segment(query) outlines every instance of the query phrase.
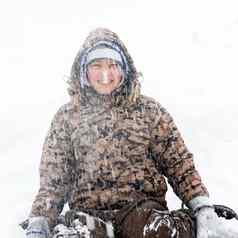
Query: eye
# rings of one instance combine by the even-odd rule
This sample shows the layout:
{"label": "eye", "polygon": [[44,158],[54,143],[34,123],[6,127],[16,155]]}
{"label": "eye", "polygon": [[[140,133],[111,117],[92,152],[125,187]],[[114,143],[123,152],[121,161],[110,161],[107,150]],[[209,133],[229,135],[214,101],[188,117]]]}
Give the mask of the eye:
{"label": "eye", "polygon": [[111,63],[109,66],[109,68],[113,68],[111,69],[117,68],[118,64],[116,63]]}
{"label": "eye", "polygon": [[91,64],[90,67],[92,69],[98,69],[102,66],[100,64],[94,63],[96,64]]}

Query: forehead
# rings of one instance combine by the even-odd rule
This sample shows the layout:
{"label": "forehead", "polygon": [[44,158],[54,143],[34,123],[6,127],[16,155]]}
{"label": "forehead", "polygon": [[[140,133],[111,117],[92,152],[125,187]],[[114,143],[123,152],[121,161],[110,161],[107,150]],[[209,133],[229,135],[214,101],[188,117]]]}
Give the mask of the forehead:
{"label": "forehead", "polygon": [[103,58],[101,59],[96,59],[91,62],[88,66],[90,66],[96,64],[103,64],[101,65],[106,64],[116,63],[115,60],[107,58]]}

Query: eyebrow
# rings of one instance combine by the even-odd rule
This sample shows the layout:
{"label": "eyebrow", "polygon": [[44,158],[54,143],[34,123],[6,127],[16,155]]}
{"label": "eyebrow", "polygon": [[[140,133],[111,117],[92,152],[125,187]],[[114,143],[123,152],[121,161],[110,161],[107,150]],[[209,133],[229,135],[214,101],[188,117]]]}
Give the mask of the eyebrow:
{"label": "eyebrow", "polygon": [[91,62],[93,63],[89,64],[89,66],[98,65],[100,65],[100,62]]}

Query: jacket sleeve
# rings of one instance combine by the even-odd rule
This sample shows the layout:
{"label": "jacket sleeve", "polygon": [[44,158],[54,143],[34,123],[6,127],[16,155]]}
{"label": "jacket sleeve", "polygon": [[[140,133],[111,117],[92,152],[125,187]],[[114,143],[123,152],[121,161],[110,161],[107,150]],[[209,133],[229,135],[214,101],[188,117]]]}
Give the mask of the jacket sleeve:
{"label": "jacket sleeve", "polygon": [[65,110],[61,107],[52,120],[50,128],[44,142],[42,154],[39,171],[40,171],[40,187],[32,206],[30,217],[41,216],[47,217],[50,227],[54,226],[56,222],[57,217],[61,212],[65,203],[66,204],[72,178],[71,177],[73,154],[69,132],[69,128],[65,119]]}
{"label": "jacket sleeve", "polygon": [[152,130],[152,136],[153,140],[152,145],[152,151],[156,159],[158,167],[167,178],[169,183],[172,187],[177,196],[186,204],[193,198],[197,196],[208,196],[208,192],[206,188],[202,182],[199,174],[195,167],[193,159],[193,155],[187,148],[181,135],[170,114],[162,107],[159,104],[156,111],[156,115],[154,118],[154,122]]}

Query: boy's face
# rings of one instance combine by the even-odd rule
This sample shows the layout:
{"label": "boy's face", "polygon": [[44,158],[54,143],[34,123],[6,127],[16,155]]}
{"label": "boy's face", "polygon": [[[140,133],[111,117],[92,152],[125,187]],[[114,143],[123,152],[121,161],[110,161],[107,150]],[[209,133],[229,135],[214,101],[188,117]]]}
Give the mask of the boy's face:
{"label": "boy's face", "polygon": [[89,64],[87,68],[87,76],[89,84],[100,94],[109,94],[119,86],[122,79],[122,72],[120,66],[114,61],[110,59],[98,59]]}

